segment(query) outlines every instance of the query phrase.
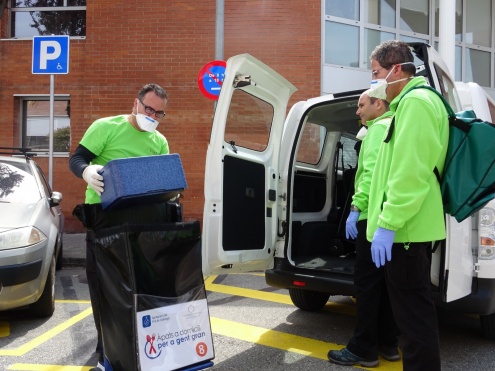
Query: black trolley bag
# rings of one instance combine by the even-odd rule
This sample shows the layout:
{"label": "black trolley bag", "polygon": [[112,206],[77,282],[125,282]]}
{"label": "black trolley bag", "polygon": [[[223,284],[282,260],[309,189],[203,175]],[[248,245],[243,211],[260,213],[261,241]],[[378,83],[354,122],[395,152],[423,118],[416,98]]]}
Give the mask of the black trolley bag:
{"label": "black trolley bag", "polygon": [[[96,273],[103,345],[105,356],[105,366],[109,371],[200,370],[211,366],[214,355],[201,263],[201,238],[199,222],[182,222],[182,206],[177,202],[170,201],[104,211],[101,204],[80,204],[73,210],[73,215],[80,220],[88,231],[88,237],[94,247],[96,258]],[[169,326],[175,320],[179,328],[171,334],[163,329],[164,325]],[[182,324],[176,320],[185,309],[188,313],[182,316]],[[153,314],[153,310],[165,312]]]}

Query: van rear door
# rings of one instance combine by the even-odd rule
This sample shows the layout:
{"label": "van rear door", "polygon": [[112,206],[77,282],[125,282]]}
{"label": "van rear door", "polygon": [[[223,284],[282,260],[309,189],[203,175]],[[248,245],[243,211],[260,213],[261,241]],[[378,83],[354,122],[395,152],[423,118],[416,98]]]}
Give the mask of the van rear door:
{"label": "van rear door", "polygon": [[278,228],[277,209],[279,174],[278,167],[280,145],[288,101],[296,88],[279,74],[250,55],[245,54],[231,57],[227,63],[226,73],[214,117],[211,136],[207,151],[205,174],[205,202],[203,218],[203,272],[206,276],[211,273],[230,273],[266,269],[272,265]]}

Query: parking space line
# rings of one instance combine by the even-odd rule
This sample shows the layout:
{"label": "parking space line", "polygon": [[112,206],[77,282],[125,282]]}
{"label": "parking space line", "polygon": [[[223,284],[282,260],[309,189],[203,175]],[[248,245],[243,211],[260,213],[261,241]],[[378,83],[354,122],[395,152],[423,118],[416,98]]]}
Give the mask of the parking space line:
{"label": "parking space line", "polygon": [[88,308],[71,318],[57,326],[51,329],[42,335],[37,337],[34,339],[19,347],[14,349],[0,349],[0,356],[21,356],[25,354],[38,346],[52,338],[81,320],[92,314],[92,308]]}
{"label": "parking space line", "polygon": [[[212,317],[211,324],[213,333],[233,338],[282,350],[320,359],[327,361],[327,352],[330,350],[336,350],[341,349],[343,345],[334,344],[310,338],[299,336],[255,326],[243,324],[238,322]],[[380,370],[398,371],[402,369],[402,362],[389,362],[380,358]],[[356,366],[354,366],[358,368],[369,369]]]}
{"label": "parking space line", "polygon": [[[294,305],[291,300],[289,295],[285,294],[275,293],[237,287],[213,283],[217,275],[211,275],[205,281],[205,286],[206,290],[224,294],[244,297],[253,299],[262,300],[284,304],[290,305]],[[356,315],[356,309],[354,305],[332,302],[330,301],[326,304],[324,309],[336,313],[348,315]]]}
{"label": "parking space line", "polygon": [[8,370],[27,371],[89,371],[93,366],[73,366],[51,365],[29,364],[15,364],[10,366],[9,366]]}

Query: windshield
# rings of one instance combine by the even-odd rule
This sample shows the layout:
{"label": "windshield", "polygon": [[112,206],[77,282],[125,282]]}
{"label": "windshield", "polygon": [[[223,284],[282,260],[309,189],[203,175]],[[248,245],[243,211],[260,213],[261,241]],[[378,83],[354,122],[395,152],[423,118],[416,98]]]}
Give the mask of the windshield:
{"label": "windshield", "polygon": [[32,203],[37,201],[41,198],[36,181],[29,164],[5,160],[0,160],[0,203]]}

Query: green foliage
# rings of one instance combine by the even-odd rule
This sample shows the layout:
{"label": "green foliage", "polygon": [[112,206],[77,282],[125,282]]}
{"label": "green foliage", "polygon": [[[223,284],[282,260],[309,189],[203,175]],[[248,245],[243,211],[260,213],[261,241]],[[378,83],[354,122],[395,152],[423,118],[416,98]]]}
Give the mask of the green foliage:
{"label": "green foliage", "polygon": [[70,127],[66,127],[55,130],[53,134],[53,151],[56,152],[69,152],[70,146]]}

